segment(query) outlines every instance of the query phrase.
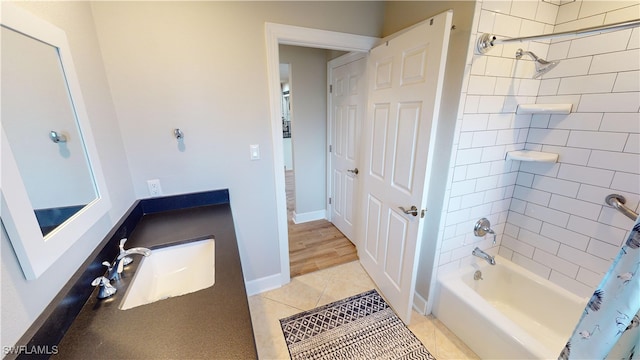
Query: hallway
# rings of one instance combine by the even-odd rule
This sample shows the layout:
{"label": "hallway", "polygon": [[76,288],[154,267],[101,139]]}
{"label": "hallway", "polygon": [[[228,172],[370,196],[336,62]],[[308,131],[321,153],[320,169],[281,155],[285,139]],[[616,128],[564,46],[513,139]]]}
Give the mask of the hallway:
{"label": "hallway", "polygon": [[288,218],[288,225],[291,277],[297,276],[353,261],[358,259],[356,248],[333,224],[326,220],[318,220],[295,225],[292,220],[293,211],[295,206],[295,183],[293,170],[286,170],[285,174]]}

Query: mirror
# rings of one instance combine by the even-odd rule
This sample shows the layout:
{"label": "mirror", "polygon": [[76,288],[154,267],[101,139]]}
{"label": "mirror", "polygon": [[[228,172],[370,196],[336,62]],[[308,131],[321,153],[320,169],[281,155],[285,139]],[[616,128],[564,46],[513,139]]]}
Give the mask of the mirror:
{"label": "mirror", "polygon": [[94,182],[73,108],[58,54],[57,48],[2,26],[0,30],[1,41],[1,111],[2,127],[5,132],[43,236],[46,235],[96,198]]}
{"label": "mirror", "polygon": [[2,167],[0,186],[2,194],[1,218],[26,278],[35,280],[101,217],[105,215],[110,206],[105,184],[65,33],[60,29],[15,6],[3,2],[1,24],[1,108],[2,130],[0,154]]}

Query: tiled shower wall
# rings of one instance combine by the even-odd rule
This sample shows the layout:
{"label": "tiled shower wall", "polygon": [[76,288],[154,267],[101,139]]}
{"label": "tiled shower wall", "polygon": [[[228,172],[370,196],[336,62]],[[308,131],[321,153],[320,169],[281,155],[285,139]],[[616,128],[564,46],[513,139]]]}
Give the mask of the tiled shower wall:
{"label": "tiled shower wall", "polygon": [[[627,205],[637,211],[640,193],[640,27],[606,34],[544,41],[498,45],[485,55],[469,54],[467,70],[453,150],[444,225],[440,235],[439,269],[445,271],[479,259],[469,256],[475,246],[501,255],[581,296],[588,296],[607,270],[632,225],[632,221],[604,204],[605,195],[618,192],[627,198]],[[640,4],[636,1],[514,1],[479,1],[475,22],[476,34],[493,33],[499,38],[525,36],[570,30],[640,18]],[[574,106],[570,115],[515,115],[517,103],[570,103]],[[537,163],[504,160],[506,151],[523,148],[560,154],[558,163]],[[557,67],[540,79],[531,79],[535,68],[530,58],[514,59],[517,48],[531,51],[546,60],[563,60]],[[498,246],[493,246],[491,237],[478,238],[473,235],[473,224],[481,217],[489,218],[498,235]]]}

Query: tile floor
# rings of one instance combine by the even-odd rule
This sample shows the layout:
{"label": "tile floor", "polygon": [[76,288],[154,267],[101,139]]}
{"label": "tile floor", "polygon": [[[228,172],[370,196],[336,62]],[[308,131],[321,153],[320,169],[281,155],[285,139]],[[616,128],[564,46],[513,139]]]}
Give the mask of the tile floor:
{"label": "tile floor", "polygon": [[[352,262],[293,278],[290,283],[280,288],[249,297],[249,302],[259,358],[263,360],[270,359],[289,359],[289,355],[280,326],[279,319],[292,315],[375,288],[374,284],[357,260]],[[474,353],[439,321],[432,316],[426,317],[414,312],[411,323],[409,327],[412,331],[435,357],[440,360],[455,359],[479,359]]]}

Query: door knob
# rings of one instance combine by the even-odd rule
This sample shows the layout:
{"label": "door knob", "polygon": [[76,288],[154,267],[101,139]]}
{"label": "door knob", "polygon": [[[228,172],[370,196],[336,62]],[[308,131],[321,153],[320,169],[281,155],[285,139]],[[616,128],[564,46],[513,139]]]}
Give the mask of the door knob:
{"label": "door knob", "polygon": [[356,175],[360,172],[359,171],[358,168],[354,168],[356,169],[351,170],[353,169],[348,169],[347,171],[352,173]]}
{"label": "door knob", "polygon": [[419,215],[418,214],[418,210],[416,206],[411,206],[410,210],[409,208],[408,210],[403,207],[399,207],[400,210],[405,214],[409,214],[415,216]]}

